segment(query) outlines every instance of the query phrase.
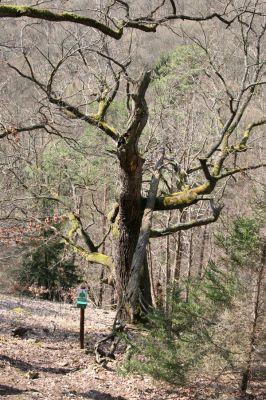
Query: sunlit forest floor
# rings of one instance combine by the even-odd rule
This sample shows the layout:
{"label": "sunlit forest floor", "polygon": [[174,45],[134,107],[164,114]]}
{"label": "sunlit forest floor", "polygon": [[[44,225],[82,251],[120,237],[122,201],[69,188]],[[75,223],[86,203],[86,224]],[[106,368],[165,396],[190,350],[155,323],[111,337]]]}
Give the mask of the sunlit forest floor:
{"label": "sunlit forest floor", "polygon": [[[188,400],[205,400],[209,399],[230,400],[241,398],[238,389],[238,378],[232,375],[224,377],[200,377],[188,387],[174,387],[164,383],[154,382],[150,377],[132,376],[123,376],[116,373],[123,358],[123,348],[118,351],[117,359],[104,368],[96,363],[93,352],[94,343],[110,331],[113,322],[114,312],[88,307],[85,314],[85,332],[86,350],[79,349],[79,310],[72,305],[45,301],[32,300],[5,295],[0,295],[0,396],[4,399],[85,399],[108,400],[131,400],[138,399],[161,400],[165,399]],[[262,400],[266,398],[266,386],[261,375],[252,378],[249,395],[244,398]],[[13,335],[13,330],[18,327],[29,328],[23,339]]]}

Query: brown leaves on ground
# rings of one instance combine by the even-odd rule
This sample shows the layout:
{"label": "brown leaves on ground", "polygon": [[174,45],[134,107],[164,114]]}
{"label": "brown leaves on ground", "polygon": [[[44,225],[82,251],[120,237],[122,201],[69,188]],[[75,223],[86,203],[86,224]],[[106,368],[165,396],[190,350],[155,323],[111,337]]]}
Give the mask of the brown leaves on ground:
{"label": "brown leaves on ground", "polygon": [[[72,305],[16,298],[0,294],[0,397],[4,399],[40,399],[53,400],[76,399],[109,400],[206,400],[210,399],[231,400],[240,398],[237,387],[238,382],[232,377],[226,382],[212,382],[207,379],[200,379],[189,387],[172,387],[166,384],[152,381],[150,377],[132,376],[123,377],[117,374],[117,368],[123,357],[122,353],[118,354],[117,359],[104,368],[96,364],[93,352],[79,349],[79,310]],[[85,315],[86,331],[85,335],[87,347],[92,349],[96,341],[110,331],[113,322],[114,312],[87,307]],[[260,400],[264,399],[260,384],[260,389],[249,398]],[[27,332],[21,336],[14,335],[15,330],[20,328],[25,328]]]}

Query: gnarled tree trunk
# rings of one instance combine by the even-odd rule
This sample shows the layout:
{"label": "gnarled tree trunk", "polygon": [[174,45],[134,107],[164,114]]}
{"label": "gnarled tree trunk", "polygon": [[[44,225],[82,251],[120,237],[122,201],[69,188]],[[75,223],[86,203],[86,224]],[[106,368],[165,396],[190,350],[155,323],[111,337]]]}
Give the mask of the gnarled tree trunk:
{"label": "gnarled tree trunk", "polygon": [[127,320],[134,320],[135,310],[133,311],[132,305],[126,300],[126,293],[128,289],[128,283],[132,274],[132,268],[131,268],[134,252],[138,241],[143,213],[141,205],[142,167],[144,161],[139,154],[138,149],[138,140],[147,122],[148,116],[148,110],[145,99],[145,94],[150,81],[150,72],[146,72],[141,75],[139,80],[135,85],[131,98],[131,109],[126,131],[122,137],[118,140],[118,154],[121,170],[121,190],[119,200],[119,243],[117,271],[116,275],[118,299],[120,311],[120,317]]}
{"label": "gnarled tree trunk", "polygon": [[142,213],[140,204],[141,196],[142,166],[142,161],[137,154],[130,154],[125,165],[128,164],[128,170],[122,167],[121,179],[122,185],[119,204],[120,212],[120,219],[119,224],[120,228],[118,261],[117,272],[117,290],[119,302],[119,306],[123,309],[124,317],[128,319],[130,311],[125,303],[125,296],[131,272],[131,266],[134,253],[138,239],[141,225]]}

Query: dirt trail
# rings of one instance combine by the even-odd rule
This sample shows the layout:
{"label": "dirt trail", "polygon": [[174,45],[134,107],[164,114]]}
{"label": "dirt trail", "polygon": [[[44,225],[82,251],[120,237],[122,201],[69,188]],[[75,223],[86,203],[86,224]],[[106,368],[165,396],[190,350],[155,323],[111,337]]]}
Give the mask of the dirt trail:
{"label": "dirt trail", "polygon": [[[0,397],[16,399],[95,399],[99,400],[126,399],[157,399],[164,398],[156,395],[156,390],[150,379],[130,378],[121,377],[116,373],[117,361],[112,362],[107,369],[100,366],[96,363],[93,354],[85,354],[84,350],[79,350],[79,310],[72,305],[41,301],[21,299],[0,295]],[[95,341],[109,332],[113,322],[114,312],[106,311],[88,307],[86,311],[86,320],[85,333],[86,347],[92,349]],[[12,330],[20,326],[31,328],[23,339],[12,336]]]}
{"label": "dirt trail", "polygon": [[[84,350],[79,350],[79,310],[72,305],[16,298],[0,294],[0,397],[4,399],[45,399],[49,400],[78,399],[113,400],[162,400],[166,399],[187,400],[225,399],[233,400],[236,386],[232,385],[232,394],[228,393],[228,397],[213,397],[214,390],[219,391],[219,386],[209,386],[205,383],[196,382],[195,387],[185,388],[173,388],[168,385],[155,383],[149,378],[145,378],[138,376],[125,377],[117,375],[117,368],[122,356],[118,354],[118,358],[106,368],[99,366],[95,361],[93,353],[86,354]],[[101,310],[89,307],[86,310],[86,347],[92,350],[95,341],[109,332],[113,322],[114,312]],[[12,335],[12,330],[20,326],[31,328],[23,339]],[[263,400],[262,396],[255,396],[256,400]]]}

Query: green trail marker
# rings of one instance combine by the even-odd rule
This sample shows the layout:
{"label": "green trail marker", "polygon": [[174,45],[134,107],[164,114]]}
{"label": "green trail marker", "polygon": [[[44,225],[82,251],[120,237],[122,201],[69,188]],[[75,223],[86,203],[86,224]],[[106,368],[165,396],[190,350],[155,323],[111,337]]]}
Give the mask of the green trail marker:
{"label": "green trail marker", "polygon": [[76,303],[78,308],[85,309],[87,305],[87,296],[88,290],[83,288],[79,288],[77,291],[77,301]]}
{"label": "green trail marker", "polygon": [[77,299],[76,304],[79,309],[80,307],[80,348],[83,349],[84,349],[84,336],[85,316],[85,309],[87,306],[87,298],[88,290],[82,287],[83,288],[78,288],[77,293]]}

